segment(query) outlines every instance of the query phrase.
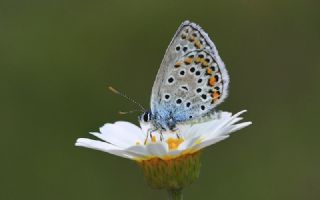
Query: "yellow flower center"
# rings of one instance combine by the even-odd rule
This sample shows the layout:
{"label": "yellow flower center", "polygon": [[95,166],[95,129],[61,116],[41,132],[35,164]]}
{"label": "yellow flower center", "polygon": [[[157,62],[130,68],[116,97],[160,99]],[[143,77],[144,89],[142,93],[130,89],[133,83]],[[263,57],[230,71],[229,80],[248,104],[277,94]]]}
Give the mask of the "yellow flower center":
{"label": "yellow flower center", "polygon": [[183,143],[184,140],[181,138],[170,138],[166,141],[167,143],[170,151],[171,150],[176,150],[179,146],[182,142]]}

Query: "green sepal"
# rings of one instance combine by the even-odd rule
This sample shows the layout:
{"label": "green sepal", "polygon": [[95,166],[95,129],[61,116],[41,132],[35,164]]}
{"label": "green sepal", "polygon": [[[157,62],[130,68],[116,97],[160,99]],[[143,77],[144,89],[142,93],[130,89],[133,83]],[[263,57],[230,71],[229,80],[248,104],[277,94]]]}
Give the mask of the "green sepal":
{"label": "green sepal", "polygon": [[166,159],[154,158],[147,160],[139,161],[138,164],[142,168],[145,178],[147,182],[152,188],[157,189],[178,190],[183,188],[189,185],[195,181],[199,177],[201,164],[200,157],[200,153],[199,151],[192,154],[187,154],[176,158],[170,159]]}

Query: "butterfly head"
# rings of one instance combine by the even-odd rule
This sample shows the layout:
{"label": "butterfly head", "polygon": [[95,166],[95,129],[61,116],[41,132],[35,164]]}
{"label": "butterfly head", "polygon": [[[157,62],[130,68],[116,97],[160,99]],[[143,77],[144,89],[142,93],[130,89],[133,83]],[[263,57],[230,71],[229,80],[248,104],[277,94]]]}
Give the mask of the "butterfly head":
{"label": "butterfly head", "polygon": [[147,111],[146,111],[142,114],[139,117],[139,119],[140,123],[147,124],[151,125],[152,129],[157,130],[167,131],[168,130],[174,130],[177,122],[169,115],[164,114],[166,113],[162,113],[156,112],[154,113],[149,110]]}

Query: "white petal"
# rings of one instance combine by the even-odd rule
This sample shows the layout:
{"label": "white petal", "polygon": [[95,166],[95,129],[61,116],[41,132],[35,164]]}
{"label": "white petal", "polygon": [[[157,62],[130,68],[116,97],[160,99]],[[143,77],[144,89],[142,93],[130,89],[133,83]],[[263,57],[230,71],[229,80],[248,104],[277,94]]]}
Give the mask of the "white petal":
{"label": "white petal", "polygon": [[231,119],[230,118],[227,122],[227,124],[225,124],[225,126],[233,124],[241,120],[243,118],[239,118],[240,115],[248,111],[246,110],[242,110],[244,111],[241,111],[232,116]]}
{"label": "white petal", "polygon": [[[227,112],[223,111],[221,114],[222,117],[220,118],[223,118],[232,117],[232,113],[231,112]],[[240,112],[242,112],[241,110]]]}
{"label": "white petal", "polygon": [[136,125],[132,123],[124,121],[119,121],[114,124],[122,127],[122,128],[131,133],[134,135],[137,135],[143,137],[145,136],[141,136],[141,130],[142,132],[141,128],[140,128]]}
{"label": "white petal", "polygon": [[188,140],[187,140],[180,144],[178,149],[182,151],[183,151],[195,145],[197,141],[200,141],[200,137],[196,137],[192,138]]}
{"label": "white petal", "polygon": [[229,116],[224,119],[221,119],[220,123],[219,121],[219,126],[216,127],[214,131],[209,134],[211,136],[209,136],[210,138],[215,136],[226,135],[230,134],[233,131],[229,130],[233,127],[233,123],[234,124],[241,120],[242,118],[238,116],[247,111],[246,110],[239,112],[233,116]]}
{"label": "white petal", "polygon": [[208,140],[206,140],[194,146],[193,149],[196,150],[196,151],[211,145],[223,140],[229,137],[230,136],[222,136],[218,137],[215,137]]}
{"label": "white petal", "polygon": [[142,130],[142,131],[144,134],[145,137],[146,135],[148,131],[148,130],[152,128],[152,124],[151,123],[141,122],[140,121],[140,126]]}
{"label": "white petal", "polygon": [[175,158],[173,157],[177,157],[183,154],[183,150],[171,150],[173,151],[169,151],[167,155],[170,157]]}
{"label": "white petal", "polygon": [[[182,137],[183,138],[186,140],[188,140],[199,136],[200,132],[199,128],[200,129],[201,127],[201,130],[204,126],[199,127],[198,124],[193,124],[195,125],[192,125],[186,129],[185,130],[185,131],[180,134]],[[205,124],[203,123],[202,123],[200,124]]]}
{"label": "white petal", "polygon": [[244,122],[239,124],[233,125],[232,126],[230,130],[230,133],[237,131],[248,126],[252,124],[252,122]]}
{"label": "white petal", "polygon": [[114,124],[106,124],[102,127],[100,129],[101,134],[97,133],[90,133],[101,139],[105,141],[113,144],[119,147],[126,148],[128,147],[136,144],[136,142],[141,141],[144,137],[142,130],[135,125],[128,122],[117,122]]}
{"label": "white petal", "polygon": [[93,149],[98,150],[105,152],[122,157],[132,159],[133,157],[125,152],[125,151],[119,148],[105,142],[84,138],[80,138],[76,141],[75,146],[79,146]]}
{"label": "white petal", "polygon": [[198,137],[205,134],[206,136],[208,133],[209,132],[215,132],[220,129],[221,125],[225,124],[227,119],[230,119],[232,116],[232,114],[228,112],[218,112],[213,115],[211,120],[205,122],[194,124],[191,129],[190,127],[186,132],[188,133],[184,134],[190,136],[191,133],[191,137]]}
{"label": "white petal", "polygon": [[207,146],[209,145],[207,144],[213,144],[226,138],[231,133],[235,131],[245,127],[251,124],[251,122],[246,122],[238,124],[234,124],[236,123],[242,119],[242,118],[238,116],[247,111],[244,110],[232,116],[232,114],[228,112],[224,112],[220,113],[218,117],[213,119],[210,121],[202,123],[196,124],[191,128],[187,131],[193,131],[193,134],[198,137],[202,139],[201,144],[196,145],[197,148],[203,148]]}
{"label": "white petal", "polygon": [[149,144],[146,146],[147,150],[151,156],[152,155],[159,157],[162,157],[166,155],[167,155],[168,151],[169,151],[168,148],[167,143],[163,142],[158,142],[154,144]]}
{"label": "white petal", "polygon": [[126,149],[127,152],[132,153],[136,155],[138,156],[136,157],[145,157],[149,156],[149,152],[147,150],[145,145],[134,145],[136,146],[132,146]]}

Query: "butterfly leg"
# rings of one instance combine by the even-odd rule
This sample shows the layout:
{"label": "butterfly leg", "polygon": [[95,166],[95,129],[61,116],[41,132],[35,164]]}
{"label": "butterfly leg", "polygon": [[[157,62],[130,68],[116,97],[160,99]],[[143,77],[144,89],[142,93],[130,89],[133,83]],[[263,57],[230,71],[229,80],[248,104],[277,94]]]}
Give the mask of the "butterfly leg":
{"label": "butterfly leg", "polygon": [[162,143],[163,139],[164,139],[162,130],[160,130],[160,140]]}
{"label": "butterfly leg", "polygon": [[181,136],[179,132],[180,132],[178,128],[176,127],[177,128],[173,129],[173,133],[174,131],[178,140],[179,138],[180,140]]}
{"label": "butterfly leg", "polygon": [[147,143],[147,141],[150,136],[151,141],[152,139],[152,133],[156,131],[157,131],[157,129],[151,128],[150,127],[147,131],[146,140],[145,138],[144,145],[148,144]]}

